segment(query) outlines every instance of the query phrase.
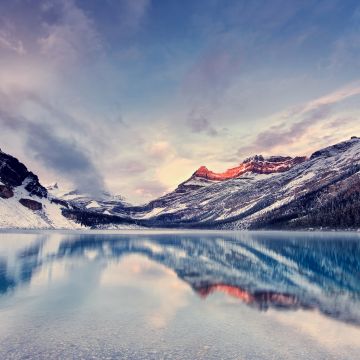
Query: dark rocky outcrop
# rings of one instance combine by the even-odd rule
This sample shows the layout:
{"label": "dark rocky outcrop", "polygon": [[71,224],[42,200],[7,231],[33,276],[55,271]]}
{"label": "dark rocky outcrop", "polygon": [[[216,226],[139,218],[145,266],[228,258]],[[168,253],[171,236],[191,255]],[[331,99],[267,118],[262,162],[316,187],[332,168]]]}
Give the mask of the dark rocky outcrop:
{"label": "dark rocky outcrop", "polygon": [[352,136],[350,140],[351,141],[342,142],[322,149],[315,152],[310,156],[310,160],[317,158],[324,157],[324,158],[338,155],[339,154],[345,152],[351,148],[354,142],[359,140],[359,138],[355,136]]}
{"label": "dark rocky outcrop", "polygon": [[40,210],[42,209],[42,205],[41,203],[34,200],[29,199],[25,199],[23,198],[19,200],[20,204],[21,204],[26,207],[30,209],[31,210],[35,211]]}
{"label": "dark rocky outcrop", "polygon": [[11,188],[7,186],[3,185],[0,185],[0,198],[7,199],[8,199],[14,196],[14,194]]}
{"label": "dark rocky outcrop", "polygon": [[27,169],[26,166],[14,157],[5,153],[0,150],[0,181],[9,188],[17,187],[23,184],[25,185],[25,189],[29,192],[30,195],[34,195],[40,197],[40,198],[47,197],[47,191],[39,182],[38,177]]}
{"label": "dark rocky outcrop", "polygon": [[69,208],[69,204],[65,201],[60,199],[54,198],[52,200],[51,198],[51,203],[54,203],[63,207],[68,208]]}

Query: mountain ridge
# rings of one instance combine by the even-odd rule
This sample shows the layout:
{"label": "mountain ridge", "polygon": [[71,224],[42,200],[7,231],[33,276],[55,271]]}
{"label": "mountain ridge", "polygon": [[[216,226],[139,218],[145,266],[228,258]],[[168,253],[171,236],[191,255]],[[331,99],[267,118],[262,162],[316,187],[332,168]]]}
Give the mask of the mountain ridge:
{"label": "mountain ridge", "polygon": [[[244,160],[239,166],[218,174],[200,168],[187,180],[183,182],[173,191],[144,205],[135,206],[125,203],[121,197],[112,197],[109,193],[98,199],[87,196],[76,191],[61,193],[57,185],[47,189],[40,184],[39,179],[15,158],[2,152],[0,154],[0,212],[7,220],[0,221],[0,227],[18,227],[14,218],[11,222],[11,207],[5,207],[12,203],[12,207],[18,209],[14,212],[24,215],[24,206],[31,214],[31,218],[35,214],[51,228],[63,227],[118,228],[127,227],[225,229],[322,228],[360,228],[360,138],[354,137],[349,140],[338,143],[316,151],[309,157],[291,157],[277,156],[265,157],[258,155]],[[50,207],[58,213],[55,217],[49,214]],[[39,226],[39,220],[35,225],[29,221],[30,228]]]}
{"label": "mountain ridge", "polygon": [[249,172],[261,174],[268,174],[282,172],[286,171],[290,169],[297,164],[301,163],[307,160],[307,156],[297,157],[293,157],[273,156],[265,158],[261,155],[256,155],[252,157],[244,160],[239,166],[229,169],[222,173],[217,173],[210,170],[205,166],[201,166],[193,175],[197,177],[205,178],[211,180],[223,181],[226,180],[233,179],[242,175]]}

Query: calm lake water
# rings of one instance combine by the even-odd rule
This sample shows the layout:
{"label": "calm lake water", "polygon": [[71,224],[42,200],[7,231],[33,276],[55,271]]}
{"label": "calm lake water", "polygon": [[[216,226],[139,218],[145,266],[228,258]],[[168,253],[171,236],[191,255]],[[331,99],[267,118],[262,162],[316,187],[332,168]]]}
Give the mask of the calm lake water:
{"label": "calm lake water", "polygon": [[187,232],[69,233],[53,232],[9,233],[1,232],[0,237],[0,359],[277,359],[359,359],[360,349],[360,235],[348,233],[233,232]]}

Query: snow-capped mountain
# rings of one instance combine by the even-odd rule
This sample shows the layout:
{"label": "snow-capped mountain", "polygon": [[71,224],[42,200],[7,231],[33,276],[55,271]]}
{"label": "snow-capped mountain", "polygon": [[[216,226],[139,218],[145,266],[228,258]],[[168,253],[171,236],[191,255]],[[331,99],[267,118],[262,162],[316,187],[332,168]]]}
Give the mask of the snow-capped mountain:
{"label": "snow-capped mountain", "polygon": [[67,189],[62,189],[56,182],[55,184],[47,186],[47,190],[49,195],[49,198],[61,200],[69,204],[73,208],[92,211],[100,213],[109,215],[113,214],[113,208],[116,207],[119,209],[121,207],[130,206],[125,201],[123,197],[119,195],[113,195],[108,192],[103,191],[96,196],[92,196],[84,193],[77,189],[73,190]]}
{"label": "snow-capped mountain", "polygon": [[219,228],[230,228],[309,227],[314,226],[343,227],[360,226],[360,138],[353,137],[349,140],[317,151],[308,158],[273,157],[265,158],[260,155],[246,160],[239,166],[224,173],[217,174],[202,167],[194,173],[192,177],[178,186],[176,190],[142,207],[134,208],[131,214],[132,218],[146,220],[155,226],[169,226]]}
{"label": "snow-capped mountain", "polygon": [[226,229],[293,228],[360,228],[360,138],[354,137],[349,140],[317,151],[309,157],[255,156],[244,161],[238,166],[223,173],[216,173],[201,166],[189,179],[179,185],[175,191],[150,202],[144,206],[129,206],[120,196],[115,197],[107,193],[94,197],[75,191],[62,190],[56,184],[46,189],[39,182],[37,176],[30,172],[18,160],[0,151],[0,227],[69,228],[82,225],[93,228],[111,228],[133,226]]}
{"label": "snow-capped mountain", "polygon": [[5,153],[0,150],[0,228],[37,228],[41,229],[56,228],[77,228],[82,227],[77,223],[65,218],[62,214],[62,207],[68,204],[61,204],[54,199],[49,199],[47,189],[41,185],[37,176],[31,172],[21,163],[15,158]]}

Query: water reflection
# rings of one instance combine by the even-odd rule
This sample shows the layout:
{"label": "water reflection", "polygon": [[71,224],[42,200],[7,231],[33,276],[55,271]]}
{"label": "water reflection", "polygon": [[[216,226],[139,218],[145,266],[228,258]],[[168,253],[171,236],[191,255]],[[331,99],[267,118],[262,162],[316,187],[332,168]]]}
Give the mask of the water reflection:
{"label": "water reflection", "polygon": [[[39,273],[42,269],[58,263],[65,259],[73,259],[91,262],[95,259],[102,264],[95,272],[101,272],[113,262],[131,255],[140,255],[173,271],[184,283],[189,285],[204,301],[216,293],[224,294],[261,311],[271,308],[277,310],[316,309],[326,316],[360,326],[360,240],[358,235],[349,234],[281,233],[243,232],[245,233],[169,233],[111,234],[64,234],[52,233],[39,235],[35,234],[20,235],[10,234],[2,234],[0,238],[0,292],[3,296],[12,294],[16,289],[32,282],[35,274]],[[135,257],[132,264],[143,261]],[[165,283],[159,286],[169,286]]]}

